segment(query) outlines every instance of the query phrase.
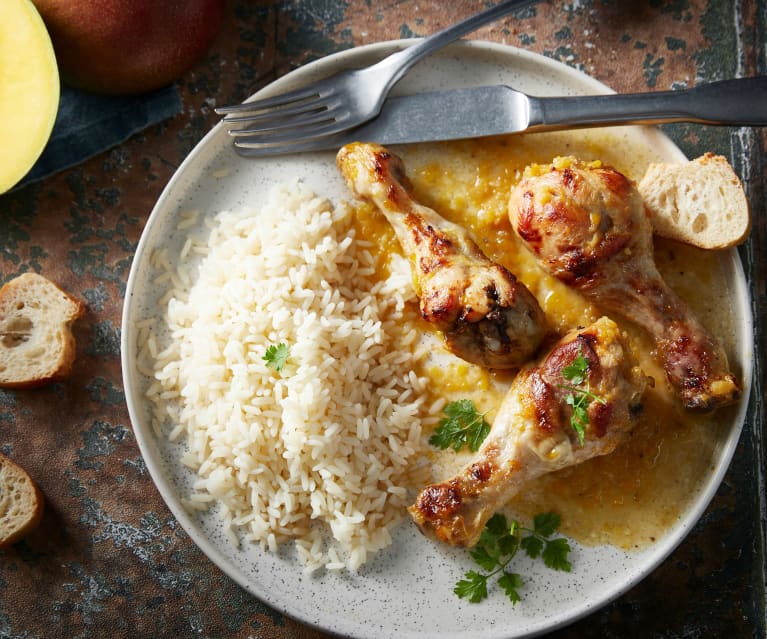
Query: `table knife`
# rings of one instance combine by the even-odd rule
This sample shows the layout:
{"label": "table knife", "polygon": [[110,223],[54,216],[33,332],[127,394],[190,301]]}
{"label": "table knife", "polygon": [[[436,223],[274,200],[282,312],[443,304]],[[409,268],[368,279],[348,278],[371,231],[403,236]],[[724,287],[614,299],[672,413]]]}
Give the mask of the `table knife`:
{"label": "table knife", "polygon": [[584,95],[557,97],[535,97],[502,85],[461,88],[388,98],[379,116],[364,125],[335,135],[310,141],[270,146],[259,142],[258,136],[234,136],[237,153],[249,157],[260,157],[297,152],[335,150],[352,141],[373,142],[386,145],[474,138],[503,134],[631,124],[652,124],[683,122],[728,126],[767,126],[767,76],[713,82],[690,89],[624,94]]}

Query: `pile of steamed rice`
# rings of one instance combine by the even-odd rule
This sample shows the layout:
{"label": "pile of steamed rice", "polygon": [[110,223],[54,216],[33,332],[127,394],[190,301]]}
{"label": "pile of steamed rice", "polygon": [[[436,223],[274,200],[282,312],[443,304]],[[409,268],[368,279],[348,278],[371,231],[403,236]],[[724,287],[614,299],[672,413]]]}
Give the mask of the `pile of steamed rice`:
{"label": "pile of steamed rice", "polygon": [[[391,544],[391,530],[407,515],[409,473],[419,455],[422,424],[428,424],[441,407],[423,405],[425,381],[413,372],[418,336],[403,318],[406,301],[413,296],[406,263],[380,282],[370,244],[355,238],[348,207],[334,207],[297,183],[275,188],[264,208],[256,212],[221,212],[212,221],[207,239],[187,241],[173,269],[164,253],[154,255],[154,266],[162,271],[159,280],[169,282],[164,344],[156,327],[144,326],[143,370],[153,378],[146,395],[152,400],[154,427],[163,436],[185,441],[184,461],[198,476],[184,505],[193,510],[216,508],[233,540],[256,542],[273,551],[291,539],[306,570],[357,568],[376,551]],[[288,344],[290,356],[281,372],[269,368],[263,357],[269,345]]]}

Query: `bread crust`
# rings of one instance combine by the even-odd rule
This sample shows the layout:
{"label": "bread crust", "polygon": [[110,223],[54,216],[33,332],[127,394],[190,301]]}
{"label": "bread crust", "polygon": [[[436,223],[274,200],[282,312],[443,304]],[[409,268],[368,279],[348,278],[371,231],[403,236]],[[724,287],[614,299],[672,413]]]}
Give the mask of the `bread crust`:
{"label": "bread crust", "polygon": [[45,499],[42,492],[26,470],[5,455],[0,454],[0,549],[8,547],[17,542],[34,530],[40,523],[43,516]]}
{"label": "bread crust", "polygon": [[15,389],[35,388],[63,378],[70,374],[76,353],[76,342],[71,330],[72,323],[84,314],[86,308],[84,304],[67,293],[48,279],[36,273],[26,273],[6,283],[0,290],[0,387]]}

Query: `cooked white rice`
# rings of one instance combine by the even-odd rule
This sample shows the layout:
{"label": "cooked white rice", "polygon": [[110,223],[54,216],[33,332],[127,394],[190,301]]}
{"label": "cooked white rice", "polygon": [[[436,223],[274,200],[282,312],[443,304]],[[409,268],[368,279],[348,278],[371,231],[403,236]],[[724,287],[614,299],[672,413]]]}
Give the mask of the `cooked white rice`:
{"label": "cooked white rice", "polygon": [[[349,208],[332,206],[297,183],[276,188],[264,208],[257,212],[222,212],[215,217],[204,242],[190,238],[173,261],[160,252],[152,258],[160,281],[168,283],[166,327],[144,326],[141,334],[143,370],[153,378],[147,394],[153,403],[155,429],[162,437],[183,438],[188,449],[183,460],[199,476],[185,504],[191,509],[218,508],[233,539],[258,542],[273,551],[290,538],[307,570],[359,567],[371,553],[390,544],[390,531],[406,515],[408,475],[420,449],[421,427],[440,407],[423,407],[425,381],[413,372],[418,336],[403,318],[406,301],[414,295],[405,263],[384,281],[377,281],[371,245],[354,237]],[[262,358],[269,345],[289,344],[290,358],[280,373],[270,369]],[[188,216],[181,224],[194,227],[195,217]],[[160,344],[161,327],[171,338]]]}

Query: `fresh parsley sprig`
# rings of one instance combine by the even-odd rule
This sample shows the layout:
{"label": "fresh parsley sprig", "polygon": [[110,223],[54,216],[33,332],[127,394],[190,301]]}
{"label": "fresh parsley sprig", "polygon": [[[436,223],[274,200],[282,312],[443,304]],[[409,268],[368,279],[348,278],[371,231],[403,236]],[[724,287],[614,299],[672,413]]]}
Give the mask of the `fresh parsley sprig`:
{"label": "fresh parsley sprig", "polygon": [[452,447],[457,453],[460,449],[467,445],[470,451],[476,452],[490,431],[490,425],[485,419],[485,415],[478,412],[472,400],[465,399],[448,403],[442,411],[448,416],[441,420],[429,439],[430,444],[443,450]]}
{"label": "fresh parsley sprig", "polygon": [[574,409],[570,421],[570,425],[576,433],[580,444],[583,445],[585,440],[585,430],[589,423],[588,407],[593,400],[606,405],[605,400],[591,392],[588,378],[589,360],[583,354],[581,345],[579,345],[578,355],[569,365],[562,368],[562,377],[570,383],[559,385],[570,393],[565,396],[565,402]]}
{"label": "fresh parsley sprig", "polygon": [[262,359],[266,362],[266,366],[278,372],[282,370],[286,363],[290,355],[290,346],[284,343],[281,343],[277,345],[270,345],[266,350]]}
{"label": "fresh parsley sprig", "polygon": [[460,598],[464,598],[473,603],[478,603],[488,597],[488,582],[494,577],[498,576],[497,583],[512,603],[516,604],[520,599],[519,589],[523,586],[523,578],[517,573],[508,571],[507,567],[521,548],[532,559],[541,557],[547,567],[559,571],[569,572],[572,568],[568,558],[571,549],[567,540],[563,537],[551,538],[560,525],[560,517],[553,513],[540,514],[534,517],[532,529],[523,527],[514,519],[509,525],[505,516],[497,512],[487,523],[478,543],[469,554],[484,572],[473,570],[466,572],[464,578],[457,582],[453,592]]}

